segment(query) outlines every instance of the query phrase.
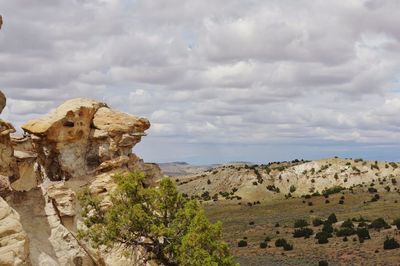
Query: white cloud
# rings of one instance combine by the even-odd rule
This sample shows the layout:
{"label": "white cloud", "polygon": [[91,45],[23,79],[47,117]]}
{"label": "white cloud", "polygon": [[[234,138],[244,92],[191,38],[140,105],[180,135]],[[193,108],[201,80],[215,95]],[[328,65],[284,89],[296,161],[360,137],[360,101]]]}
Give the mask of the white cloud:
{"label": "white cloud", "polygon": [[[227,153],[238,150],[225,148],[229,145],[281,145],[285,143],[315,145],[324,151],[323,145],[369,145],[396,144],[400,141],[398,115],[400,107],[399,75],[400,71],[400,17],[397,13],[400,2],[395,0],[307,1],[248,1],[230,0],[216,1],[206,0],[176,1],[149,0],[127,1],[121,0],[75,1],[53,0],[49,1],[1,0],[4,23],[0,36],[0,88],[9,96],[9,105],[2,116],[18,125],[30,118],[41,115],[70,97],[89,97],[106,101],[114,108],[150,118],[152,125],[148,140],[165,144],[140,146],[144,154],[156,154],[151,159],[168,158],[169,150],[157,150],[163,147],[180,146],[183,154],[200,161],[210,143],[222,149],[220,156],[234,158]],[[251,154],[243,154],[243,159],[253,158]],[[252,154],[263,154],[250,149]]]}

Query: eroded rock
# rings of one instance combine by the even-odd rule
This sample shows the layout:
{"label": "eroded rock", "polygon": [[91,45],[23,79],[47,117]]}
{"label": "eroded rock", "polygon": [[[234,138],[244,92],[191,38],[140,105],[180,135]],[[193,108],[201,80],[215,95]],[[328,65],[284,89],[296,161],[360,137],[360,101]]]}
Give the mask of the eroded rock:
{"label": "eroded rock", "polygon": [[66,102],[59,107],[53,112],[42,118],[30,121],[21,127],[28,133],[31,134],[34,148],[38,156],[39,169],[44,179],[57,180],[67,180],[73,177],[81,177],[90,174],[103,163],[110,160],[117,161],[124,161],[126,157],[130,158],[132,147],[141,140],[145,130],[149,128],[150,124],[148,120],[112,110],[104,103],[86,99],[75,99]]}
{"label": "eroded rock", "polygon": [[29,254],[29,241],[25,232],[24,231],[20,222],[20,218],[17,212],[13,209],[0,197],[0,265],[7,265],[11,266],[24,265],[30,265]]}
{"label": "eroded rock", "polygon": [[48,240],[51,244],[56,255],[56,259],[60,265],[72,265],[89,266],[96,265],[89,253],[82,247],[78,240],[72,231],[68,230],[64,225],[61,218],[60,212],[58,208],[61,204],[57,206],[54,199],[49,197],[48,188],[42,185],[42,192],[44,196],[45,202],[44,210],[47,216],[48,223],[50,228],[50,236]]}
{"label": "eroded rock", "polygon": [[11,141],[10,134],[16,131],[11,124],[0,119],[0,175],[2,176],[0,184],[0,195],[4,195],[11,190],[9,184],[10,183],[18,179],[19,176],[16,159],[14,156],[14,150],[12,146]]}
{"label": "eroded rock", "polygon": [[74,192],[70,188],[66,187],[65,182],[60,182],[62,183],[58,183],[52,184],[48,187],[46,192],[49,199],[53,201],[55,208],[57,208],[58,212],[61,217],[68,216],[75,216],[76,214],[76,197]]}
{"label": "eroded rock", "polygon": [[[86,99],[75,99],[66,102],[49,114],[39,119],[29,121],[22,127],[26,134],[19,136],[10,134],[16,132],[10,124],[0,120],[0,149],[1,153],[0,170],[0,187],[7,191],[14,190],[10,197],[15,208],[22,213],[24,227],[29,236],[35,244],[31,248],[33,265],[145,265],[145,253],[139,246],[132,257],[126,257],[120,249],[106,250],[102,248],[96,249],[76,238],[76,233],[81,223],[75,193],[88,184],[93,193],[104,196],[104,207],[110,204],[109,197],[116,186],[112,177],[115,173],[126,171],[140,171],[146,173],[148,185],[161,177],[161,171],[156,164],[146,164],[132,152],[132,148],[137,144],[150,126],[149,120],[116,111],[111,109],[104,103]],[[30,208],[25,204],[31,204],[35,208]],[[29,218],[37,215],[36,219]]]}

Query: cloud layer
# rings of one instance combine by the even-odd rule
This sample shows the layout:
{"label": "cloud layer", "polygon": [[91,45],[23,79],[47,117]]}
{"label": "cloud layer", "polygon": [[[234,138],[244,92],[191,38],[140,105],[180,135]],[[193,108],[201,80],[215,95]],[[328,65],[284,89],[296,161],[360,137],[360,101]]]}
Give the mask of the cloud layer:
{"label": "cloud layer", "polygon": [[400,62],[400,20],[398,13],[400,2],[396,0],[298,1],[225,0],[219,1],[135,0],[74,0],[8,1],[0,0],[4,23],[0,38],[0,87],[7,95],[9,101],[3,116],[18,125],[31,118],[42,115],[68,98],[84,96],[106,101],[115,108],[149,118],[152,123],[150,134],[138,148],[146,159],[158,161],[187,160],[194,162],[226,161],[236,159],[260,161],[290,158],[294,156],[356,155],[400,159],[395,148],[393,153],[382,155],[387,147],[396,147],[400,140],[400,95],[399,84]]}

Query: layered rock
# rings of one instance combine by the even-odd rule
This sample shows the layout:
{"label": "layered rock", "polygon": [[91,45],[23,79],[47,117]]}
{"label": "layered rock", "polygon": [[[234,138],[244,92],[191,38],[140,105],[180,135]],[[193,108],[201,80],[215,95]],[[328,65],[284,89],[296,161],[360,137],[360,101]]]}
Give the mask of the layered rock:
{"label": "layered rock", "polygon": [[40,167],[40,171],[43,179],[58,180],[67,180],[73,177],[82,177],[93,173],[101,164],[111,160],[121,162],[122,165],[127,165],[126,160],[126,156],[130,161],[131,151],[134,145],[139,142],[145,130],[149,128],[150,124],[146,119],[133,116],[112,110],[104,103],[86,99],[76,99],[65,102],[53,112],[42,118],[30,121],[21,127],[28,133],[31,134],[34,148],[38,156],[38,162]]}
{"label": "layered rock", "polygon": [[[91,256],[81,244],[73,233],[63,224],[62,217],[66,214],[71,214],[71,204],[68,193],[62,195],[50,188],[44,190],[45,186],[42,187],[45,199],[45,206],[44,208],[51,231],[49,239],[56,255],[56,259],[60,265],[74,265],[91,266],[96,264]],[[63,212],[59,211],[63,209]]]}
{"label": "layered rock", "polygon": [[[14,148],[13,150],[10,134],[15,132],[15,128],[9,123],[1,119],[0,120],[0,195],[6,195],[11,189],[10,183],[18,179],[19,173],[17,170],[17,164],[16,159],[14,156]],[[6,102],[4,94],[0,90],[0,114],[3,109]]]}
{"label": "layered rock", "polygon": [[[24,247],[31,252],[33,265],[145,265],[143,251],[139,246],[133,257],[127,258],[119,249],[107,250],[103,249],[95,250],[75,237],[79,223],[79,208],[74,194],[87,184],[94,193],[106,195],[110,194],[115,187],[112,177],[117,172],[131,170],[144,172],[148,177],[146,181],[149,185],[162,176],[158,166],[154,164],[146,164],[132,152],[132,148],[137,144],[150,126],[149,120],[112,110],[104,103],[86,99],[75,99],[66,102],[49,114],[41,118],[29,121],[22,127],[25,132],[23,136],[9,135],[16,131],[10,124],[0,120],[0,187],[5,191],[15,191],[7,197],[13,207],[21,213],[21,222],[34,245],[28,246],[27,241]],[[6,259],[11,261],[11,257]]]}
{"label": "layered rock", "polygon": [[29,241],[27,235],[24,231],[20,222],[20,218],[17,212],[13,209],[0,197],[0,265],[8,265],[12,266],[23,265],[30,265],[29,254]]}
{"label": "layered rock", "polygon": [[35,153],[27,151],[14,150],[14,156],[16,160],[19,177],[16,181],[12,182],[11,185],[12,190],[19,191],[28,191],[37,187],[40,181],[36,169],[36,162],[37,156]]}

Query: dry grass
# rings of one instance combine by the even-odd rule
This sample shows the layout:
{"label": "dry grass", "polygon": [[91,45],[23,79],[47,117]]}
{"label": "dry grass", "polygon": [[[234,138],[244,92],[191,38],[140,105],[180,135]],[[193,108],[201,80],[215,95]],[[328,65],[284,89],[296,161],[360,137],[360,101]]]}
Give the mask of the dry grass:
{"label": "dry grass", "polygon": [[[370,220],[380,217],[391,223],[396,218],[400,218],[400,197],[399,193],[381,193],[381,199],[376,202],[369,202],[372,197],[371,193],[361,192],[354,194],[348,192],[344,193],[345,201],[343,205],[338,203],[342,193],[329,196],[330,203],[326,205],[324,196],[312,197],[311,199],[295,198],[284,200],[277,200],[273,202],[263,202],[259,205],[249,207],[245,204],[238,205],[236,201],[222,201],[205,205],[207,213],[212,221],[220,220],[224,223],[223,230],[224,237],[230,245],[237,260],[242,265],[318,265],[319,260],[326,260],[332,265],[399,265],[400,259],[400,249],[387,251],[383,249],[383,241],[387,235],[396,237],[400,242],[399,230],[393,228],[380,231],[370,230],[372,240],[366,240],[363,244],[353,240],[354,236],[349,237],[349,242],[343,242],[342,238],[335,237],[330,239],[328,244],[319,245],[314,238],[305,239],[292,237],[293,224],[296,219],[305,219],[309,221],[316,217],[325,218],[331,213],[335,213],[340,221],[350,218],[362,216]],[[280,248],[274,246],[275,239],[285,237],[289,242],[294,244],[294,250],[285,252]],[[268,236],[272,238],[268,248],[262,250],[258,244]],[[237,242],[247,236],[248,247],[238,248]],[[313,227],[314,232],[318,232],[322,227]],[[312,206],[308,206],[308,202],[313,202]],[[254,222],[254,225],[249,225],[249,222]],[[276,223],[281,225],[275,228]],[[396,199],[399,203],[395,203]]]}

